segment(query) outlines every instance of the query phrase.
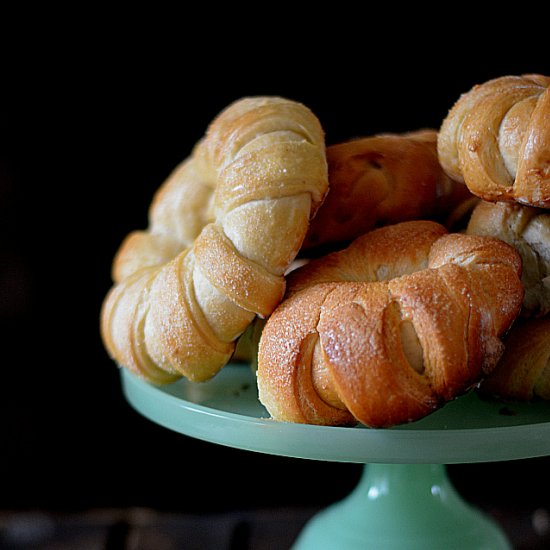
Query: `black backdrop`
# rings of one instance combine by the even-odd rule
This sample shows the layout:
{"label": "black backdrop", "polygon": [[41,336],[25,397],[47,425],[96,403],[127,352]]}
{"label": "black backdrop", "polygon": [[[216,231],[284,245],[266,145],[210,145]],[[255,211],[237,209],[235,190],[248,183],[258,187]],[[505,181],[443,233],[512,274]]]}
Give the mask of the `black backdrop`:
{"label": "black backdrop", "polygon": [[[94,507],[147,506],[185,512],[219,511],[271,506],[323,506],[348,493],[359,477],[361,466],[290,459],[225,448],[178,435],[149,422],[129,408],[121,395],[118,372],[101,345],[98,326],[99,309],[110,284],[110,262],[124,235],[147,224],[147,210],[154,191],[200,137],[209,121],[231,101],[246,95],[277,94],[303,102],[315,112],[324,126],[328,144],[355,136],[438,126],[455,100],[473,85],[499,75],[549,71],[533,44],[490,44],[485,52],[475,51],[465,29],[461,33],[472,49],[447,51],[450,37],[440,30],[419,46],[414,31],[393,51],[387,51],[387,42],[395,36],[368,40],[362,35],[338,40],[339,49],[321,31],[315,39],[296,41],[296,29],[280,31],[278,37],[298,44],[286,50],[265,47],[275,42],[257,27],[252,35],[227,36],[216,42],[205,36],[197,43],[183,39],[193,21],[182,20],[180,29],[170,28],[171,40],[154,38],[140,26],[128,37],[119,35],[119,27],[93,26],[85,33],[75,20],[66,34],[46,33],[26,55],[9,56],[28,34],[7,52],[0,108],[0,220],[1,226],[0,317],[3,355],[1,383],[2,485],[0,505],[3,509],[81,510]],[[453,482],[466,498],[486,504],[533,506],[548,504],[546,476],[547,458],[504,463],[449,466]]]}

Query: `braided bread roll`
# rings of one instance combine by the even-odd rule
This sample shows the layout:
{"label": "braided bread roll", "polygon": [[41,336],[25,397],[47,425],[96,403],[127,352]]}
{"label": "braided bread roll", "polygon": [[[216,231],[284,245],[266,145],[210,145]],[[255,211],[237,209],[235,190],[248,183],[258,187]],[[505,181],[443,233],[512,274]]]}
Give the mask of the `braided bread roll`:
{"label": "braided bread roll", "polygon": [[258,358],[258,378],[259,398],[275,420],[328,425],[351,425],[359,422],[372,427],[385,427],[419,419],[478,383],[482,377],[493,369],[504,349],[500,338],[518,315],[523,297],[520,256],[512,247],[497,239],[448,233],[443,226],[431,221],[411,221],[377,229],[355,240],[349,248],[315,260],[289,275],[287,297],[268,319],[261,335]]}
{"label": "braided bread roll", "polygon": [[212,122],[205,136],[196,146],[190,158],[177,168],[157,193],[151,207],[149,229],[128,235],[115,259],[113,270],[115,285],[104,302],[101,319],[101,330],[105,345],[116,362],[152,382],[165,383],[182,376],[194,381],[203,381],[215,375],[230,359],[238,337],[257,315],[264,317],[270,314],[283,296],[285,288],[284,273],[300,249],[311,217],[323,199],[328,186],[323,130],[311,111],[299,103],[276,97],[243,98],[229,106]]}
{"label": "braided bread roll", "polygon": [[542,75],[502,76],[477,86],[461,96],[449,112],[441,126],[438,139],[438,152],[440,163],[451,178],[464,182],[474,194],[488,201],[518,202],[537,207],[550,208],[550,78]]}
{"label": "braided bread roll", "polygon": [[347,243],[376,227],[408,220],[429,218],[444,220],[457,208],[474,197],[466,186],[449,178],[439,164],[436,145],[438,133],[434,130],[428,129],[402,134],[384,134],[356,139],[327,147],[330,192],[311,223],[303,245],[303,250],[333,243]]}
{"label": "braided bread roll", "polygon": [[502,358],[494,370],[480,386],[480,392],[485,395],[497,397],[509,400],[530,401],[538,397],[550,401],[550,316],[525,320],[515,325],[507,337],[505,351]]}
{"label": "braided bread roll", "polygon": [[550,313],[550,211],[521,205],[501,202],[494,203],[480,201],[473,211],[466,230],[470,234],[490,236],[498,238],[516,248],[522,258],[522,282],[525,289],[525,294],[522,312],[522,316],[542,316]]}

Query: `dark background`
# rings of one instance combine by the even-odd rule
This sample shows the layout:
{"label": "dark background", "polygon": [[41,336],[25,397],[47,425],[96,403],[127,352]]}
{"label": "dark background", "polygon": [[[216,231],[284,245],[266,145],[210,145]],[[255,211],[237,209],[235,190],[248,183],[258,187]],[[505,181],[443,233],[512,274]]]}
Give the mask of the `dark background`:
{"label": "dark background", "polygon": [[[325,28],[304,39],[295,27],[279,30],[276,40],[258,24],[214,42],[206,33],[199,41],[187,35],[194,22],[184,18],[168,30],[159,25],[160,38],[152,38],[151,29],[120,18],[111,26],[97,23],[84,32],[79,19],[60,32],[45,32],[24,55],[20,46],[33,35],[33,29],[22,29],[6,47],[0,110],[0,329],[2,345],[1,372],[1,474],[0,509],[76,511],[93,508],[138,506],[192,513],[289,506],[322,507],[346,495],[356,483],[362,466],[290,459],[225,448],[179,435],[149,422],[131,409],[122,397],[117,370],[106,354],[99,338],[99,309],[110,284],[110,265],[116,249],[127,232],[147,226],[147,211],[154,191],[202,135],[209,121],[228,103],[246,95],[281,95],[306,103],[322,121],[328,144],[355,136],[438,126],[455,100],[475,84],[497,76],[535,72],[549,74],[544,52],[530,41],[492,42],[480,52],[472,27],[460,31],[467,47],[449,51],[450,38],[443,29],[432,34],[422,44],[413,30],[392,53],[386,46],[396,38],[389,30],[384,39],[369,39],[357,29],[336,41]],[[506,463],[458,465],[448,467],[455,485],[466,498],[487,507],[532,508],[549,505],[546,457]],[[282,40],[291,44],[284,52],[279,46]]]}

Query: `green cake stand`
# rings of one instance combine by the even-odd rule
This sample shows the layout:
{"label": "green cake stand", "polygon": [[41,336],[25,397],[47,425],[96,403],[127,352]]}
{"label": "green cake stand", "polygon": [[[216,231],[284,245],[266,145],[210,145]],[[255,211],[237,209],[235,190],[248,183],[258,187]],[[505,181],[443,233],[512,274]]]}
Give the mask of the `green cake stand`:
{"label": "green cake stand", "polygon": [[417,422],[388,429],[370,429],[363,426],[351,428],[304,425],[273,421],[258,400],[255,373],[246,365],[230,364],[209,382],[197,384],[183,379],[170,385],[158,387],[147,383],[123,369],[121,373],[124,394],[131,406],[153,422],[185,435],[214,443],[246,450],[305,459],[359,463],[365,465],[364,472],[356,488],[345,498],[317,514],[305,525],[292,550],[354,550],[358,549],[393,550],[446,550],[457,549],[510,550],[511,546],[500,527],[460,497],[447,476],[445,464],[501,461],[538,457],[550,455],[550,402],[503,406],[500,402],[483,400],[474,392],[455,400],[431,415]]}

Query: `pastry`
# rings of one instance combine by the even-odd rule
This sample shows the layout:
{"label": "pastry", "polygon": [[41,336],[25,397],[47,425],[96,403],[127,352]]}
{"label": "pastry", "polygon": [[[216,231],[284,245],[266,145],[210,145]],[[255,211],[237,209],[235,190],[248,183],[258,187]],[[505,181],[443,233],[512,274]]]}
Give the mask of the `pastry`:
{"label": "pastry", "polygon": [[521,205],[517,203],[512,203],[480,201],[472,212],[467,228],[467,233],[472,234],[496,237],[515,247],[522,257],[522,280],[525,290],[522,316],[542,316],[550,313],[550,211]]}
{"label": "pastry", "polygon": [[470,91],[461,95],[442,123],[438,137],[438,154],[441,165],[450,177],[459,181],[464,181],[472,193],[487,201],[517,202],[531,206],[550,208],[550,77],[533,74],[520,76],[503,76],[473,87]]}
{"label": "pastry", "polygon": [[464,184],[454,181],[446,175],[439,164],[436,146],[438,131],[427,129],[403,134],[385,134],[355,139],[327,147],[327,157],[330,187],[327,197],[311,223],[303,245],[304,250],[349,242],[376,227],[408,220],[429,218],[443,221],[452,216],[451,224],[458,217],[455,210],[475,198]]}
{"label": "pastry", "polygon": [[302,104],[279,97],[250,97],[233,103],[217,116],[188,159],[179,166],[158,191],[151,206],[149,228],[128,235],[114,260],[113,273],[115,284],[104,301],[101,317],[101,333],[108,352],[118,364],[154,383],[166,383],[183,376],[193,381],[204,381],[215,375],[231,358],[236,340],[257,316],[264,317],[270,314],[282,298],[285,290],[284,274],[300,249],[311,218],[323,200],[328,186],[327,170],[323,130],[316,116]]}
{"label": "pastry", "polygon": [[507,337],[503,356],[496,367],[480,386],[480,392],[485,395],[512,401],[531,401],[537,398],[550,400],[550,316],[523,320],[519,323],[515,324]]}
{"label": "pastry", "polygon": [[266,322],[260,340],[258,358],[258,386],[260,399],[274,420],[325,425],[353,425],[359,422],[372,427],[386,427],[420,419],[475,385],[494,368],[503,351],[502,336],[519,314],[524,292],[520,279],[521,258],[515,249],[498,239],[447,232],[442,225],[430,221],[409,221],[377,229],[355,240],[348,248],[314,260],[289,275],[287,295]]}

